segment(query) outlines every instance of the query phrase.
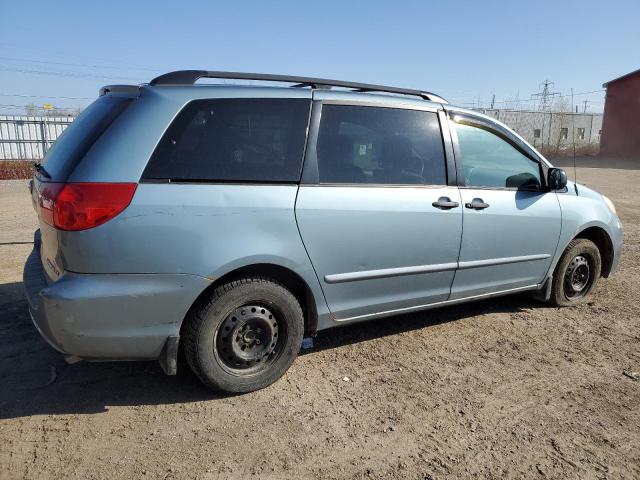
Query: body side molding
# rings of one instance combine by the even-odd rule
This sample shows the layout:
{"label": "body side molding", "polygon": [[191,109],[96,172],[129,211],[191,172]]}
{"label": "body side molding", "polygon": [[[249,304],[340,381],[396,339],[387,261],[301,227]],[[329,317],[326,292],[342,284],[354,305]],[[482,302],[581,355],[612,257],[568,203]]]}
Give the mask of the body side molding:
{"label": "body side molding", "polygon": [[443,272],[441,271],[455,270],[458,265],[454,262],[449,263],[414,266],[353,272],[325,275],[324,280],[328,283],[340,283],[383,278],[426,273]]}
{"label": "body side molding", "polygon": [[349,282],[400,276],[439,272],[460,269],[468,269],[496,265],[500,265],[547,259],[552,256],[548,254],[538,254],[533,255],[508,257],[480,260],[427,265],[423,265],[372,270],[325,275],[324,281],[329,284]]}
{"label": "body side molding", "polygon": [[497,265],[501,265],[513,263],[518,263],[546,259],[552,256],[549,254],[538,254],[534,255],[507,257],[490,259],[459,262],[458,269],[467,269]]}

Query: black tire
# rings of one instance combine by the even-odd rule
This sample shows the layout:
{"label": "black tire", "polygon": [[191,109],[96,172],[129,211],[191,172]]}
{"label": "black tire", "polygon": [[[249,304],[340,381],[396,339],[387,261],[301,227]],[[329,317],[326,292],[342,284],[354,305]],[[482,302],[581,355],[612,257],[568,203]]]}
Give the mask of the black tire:
{"label": "black tire", "polygon": [[557,306],[569,306],[587,302],[600,276],[602,264],[600,253],[596,245],[591,240],[578,238],[570,242],[557,265],[554,274],[550,302]]}
{"label": "black tire", "polygon": [[282,376],[294,361],[300,349],[304,330],[304,322],[302,310],[296,297],[287,289],[276,281],[258,276],[251,276],[231,281],[218,287],[211,293],[210,298],[191,313],[183,329],[183,343],[185,356],[191,369],[206,386],[215,390],[231,393],[243,393],[258,390],[272,384]]}

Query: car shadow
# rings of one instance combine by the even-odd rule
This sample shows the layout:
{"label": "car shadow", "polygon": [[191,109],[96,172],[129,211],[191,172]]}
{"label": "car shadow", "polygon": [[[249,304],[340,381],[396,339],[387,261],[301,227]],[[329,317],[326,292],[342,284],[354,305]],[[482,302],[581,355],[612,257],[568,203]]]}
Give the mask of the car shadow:
{"label": "car shadow", "polygon": [[417,312],[381,318],[360,323],[355,323],[319,332],[314,339],[313,348],[302,350],[300,354],[304,355],[328,349],[340,347],[430,327],[479,315],[493,313],[516,313],[528,310],[532,308],[550,308],[549,306],[524,294],[520,294],[430,309]]}
{"label": "car shadow", "polygon": [[[43,340],[32,324],[22,292],[22,283],[0,284],[0,382],[2,389],[0,396],[0,419],[16,418],[34,415],[65,414],[96,414],[105,412],[115,406],[159,405],[190,403],[223,398],[223,396],[205,388],[191,372],[182,359],[179,364],[179,375],[165,376],[157,362],[117,362],[95,363],[84,362],[68,365],[59,354]],[[423,328],[483,313],[500,312],[515,312],[535,306],[545,308],[542,304],[522,295],[458,306],[447,307],[368,322],[365,329],[362,324],[350,325],[321,332],[316,336],[313,348],[301,351],[301,355],[311,355],[320,351]]]}

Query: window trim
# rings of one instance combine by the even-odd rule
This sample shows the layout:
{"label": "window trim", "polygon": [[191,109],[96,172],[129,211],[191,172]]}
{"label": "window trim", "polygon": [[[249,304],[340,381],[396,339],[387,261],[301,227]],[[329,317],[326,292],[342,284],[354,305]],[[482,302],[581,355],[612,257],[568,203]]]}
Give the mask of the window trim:
{"label": "window trim", "polygon": [[142,179],[137,183],[144,184],[154,184],[193,185],[234,185],[257,186],[296,186],[300,183],[294,180],[290,181],[270,180],[221,180],[217,179],[213,180],[205,179],[191,179],[169,178],[164,179],[160,178],[145,178],[147,179]]}
{"label": "window trim", "polygon": [[[423,106],[392,103],[386,104],[377,102],[350,100],[313,100],[302,173],[300,184],[307,186],[377,188],[444,188],[450,186],[456,186],[456,170],[454,154],[449,128],[444,111],[427,105]],[[323,105],[349,106],[369,108],[385,108],[399,110],[422,111],[436,113],[440,129],[440,137],[443,144],[443,151],[445,163],[445,184],[401,184],[379,183],[352,183],[320,182],[317,154],[317,148]]]}
{"label": "window trim", "polygon": [[[498,190],[499,191],[515,191],[548,192],[547,175],[550,166],[538,156],[529,146],[525,144],[505,128],[482,117],[478,117],[467,113],[462,113],[451,110],[447,110],[448,113],[458,181],[457,186],[462,189]],[[515,187],[470,186],[465,185],[464,180],[464,161],[455,125],[457,123],[479,128],[495,135],[509,144],[522,154],[534,162],[538,164],[541,180],[541,189]]]}
{"label": "window trim", "polygon": [[424,111],[436,113],[440,110],[430,105],[424,105],[406,104],[398,102],[392,103],[384,103],[373,101],[366,99],[359,100],[351,99],[326,99],[322,100],[315,100],[324,105],[338,105],[343,106],[366,107],[372,107],[402,110]]}
{"label": "window trim", "polygon": [[560,140],[568,140],[568,127],[560,127],[560,132],[559,137],[560,135]]}

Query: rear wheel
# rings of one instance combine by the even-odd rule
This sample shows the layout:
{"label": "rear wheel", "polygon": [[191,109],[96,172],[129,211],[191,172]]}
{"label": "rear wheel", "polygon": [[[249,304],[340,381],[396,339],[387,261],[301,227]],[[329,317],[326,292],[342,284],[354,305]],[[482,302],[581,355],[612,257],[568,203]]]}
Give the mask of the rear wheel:
{"label": "rear wheel", "polygon": [[556,306],[566,306],[578,304],[587,301],[600,276],[602,263],[600,253],[596,245],[588,239],[575,239],[568,246],[561,258],[554,273],[551,300]]}
{"label": "rear wheel", "polygon": [[303,316],[300,304],[292,293],[276,281],[260,277],[246,277],[221,285],[213,291],[209,300],[200,307],[187,319],[183,335],[185,356],[191,368],[204,384],[213,389],[233,393],[249,392],[266,387],[282,376],[294,361],[300,349],[304,329]]}

